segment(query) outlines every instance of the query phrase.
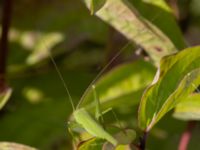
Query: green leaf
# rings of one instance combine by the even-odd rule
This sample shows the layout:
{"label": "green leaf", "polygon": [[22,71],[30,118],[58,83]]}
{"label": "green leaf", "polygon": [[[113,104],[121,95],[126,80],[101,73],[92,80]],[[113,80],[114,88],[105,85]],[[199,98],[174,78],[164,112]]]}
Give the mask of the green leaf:
{"label": "green leaf", "polygon": [[9,99],[12,93],[12,89],[10,88],[6,89],[3,93],[0,93],[0,110],[1,110]]}
{"label": "green leaf", "polygon": [[[134,105],[132,104],[137,104],[141,96],[143,90],[153,77],[154,67],[148,63],[143,61],[136,61],[138,62],[125,64],[117,67],[108,73],[103,76],[100,80],[98,80],[95,86],[95,91],[96,95],[94,98],[94,89],[89,89],[86,93],[85,97],[81,101],[76,110],[74,111],[73,116],[76,122],[82,125],[85,130],[93,136],[100,138],[105,139],[111,143],[116,146],[118,142],[112,135],[103,128],[101,124],[94,119],[95,113],[94,111],[97,106],[96,105],[100,105],[101,111],[105,111],[109,108],[112,108],[118,106],[127,106],[127,104]],[[98,94],[100,103],[98,104],[96,100],[93,99],[96,97],[96,99]],[[134,137],[127,134],[127,141],[130,137]],[[124,103],[125,99],[128,102]],[[89,114],[88,109],[90,112]],[[135,133],[134,136],[135,139]]]}
{"label": "green leaf", "polygon": [[103,150],[112,150],[110,149],[115,150],[129,150],[130,146],[129,148],[129,144],[133,143],[133,142],[136,138],[136,132],[134,130],[130,129],[125,129],[123,130],[122,130],[115,134],[114,136],[117,140],[118,141],[118,145],[114,148],[112,145],[107,142],[104,145]]}
{"label": "green leaf", "polygon": [[92,139],[86,141],[81,144],[78,148],[78,150],[102,150],[103,145],[105,141],[101,139],[96,138],[92,138]]}
{"label": "green leaf", "polygon": [[170,38],[170,39],[179,50],[181,50],[185,48],[186,47],[186,43],[185,42],[182,34],[173,13],[173,11],[168,5],[165,0],[130,0],[130,1],[143,17],[159,28],[164,34]]}
{"label": "green leaf", "polygon": [[[102,150],[130,150],[130,146],[128,145],[119,145],[116,147],[114,147],[108,143],[105,143]],[[134,150],[135,150],[135,149],[134,148]]]}
{"label": "green leaf", "polygon": [[169,7],[165,1],[166,0],[133,0],[138,2],[136,3],[140,3],[139,2],[153,5],[157,6],[162,9],[168,12],[172,12],[171,8]]}
{"label": "green leaf", "polygon": [[[100,106],[102,111],[106,110],[111,107],[111,108],[125,106],[129,105],[130,107],[133,105],[138,103],[142,95],[142,93],[144,89],[151,81],[155,72],[155,68],[150,64],[141,60],[140,60],[133,63],[131,63],[123,64],[113,69],[104,75],[95,83],[96,91],[98,95],[100,102]],[[91,88],[85,92],[85,97],[83,97],[82,102],[79,106],[80,107],[85,107],[89,110],[94,109],[96,105],[93,94],[93,90]]]}
{"label": "green leaf", "polygon": [[91,14],[93,14],[97,11],[105,4],[106,0],[90,0],[90,8]]}
{"label": "green leaf", "polygon": [[182,102],[181,102],[176,106],[175,111],[173,115],[174,117],[178,119],[187,121],[188,120],[200,120],[200,94],[190,94],[192,95],[187,96],[189,97],[183,98]]}
{"label": "green leaf", "polygon": [[113,136],[117,139],[117,140],[119,144],[124,145],[130,144],[135,140],[136,136],[136,132],[134,130],[130,129],[125,129],[127,130],[124,130],[120,132]]}
{"label": "green leaf", "polygon": [[29,65],[33,65],[39,62],[42,62],[40,61],[46,59],[44,58],[49,58],[51,54],[51,51],[50,50],[57,44],[62,41],[63,41],[64,37],[61,33],[50,33],[48,34],[40,34],[40,38],[41,37],[35,45],[34,49],[31,55],[27,58],[26,63]]}
{"label": "green leaf", "polygon": [[[177,51],[177,49],[167,36],[160,30],[146,19],[140,15],[138,11],[126,0],[107,0],[106,2],[95,14],[103,20],[111,25],[119,31],[130,40],[135,42],[143,47],[149,54],[153,61],[157,64],[162,57],[173,52]],[[85,4],[86,2],[87,7],[89,7],[90,1],[88,0],[84,0]]]}
{"label": "green leaf", "polygon": [[146,90],[143,95],[139,110],[139,126],[147,131],[149,131],[167,112],[173,108],[180,102],[182,98],[187,96],[195,90],[195,86],[198,87],[200,80],[200,47],[193,47],[184,50],[178,53],[165,57],[161,60],[160,65],[154,80],[150,86]]}
{"label": "green leaf", "polygon": [[117,146],[115,150],[130,150],[130,146],[128,145],[119,145],[118,148]]}
{"label": "green leaf", "polygon": [[31,147],[20,144],[8,142],[0,142],[0,149],[3,150],[36,150],[36,149]]}

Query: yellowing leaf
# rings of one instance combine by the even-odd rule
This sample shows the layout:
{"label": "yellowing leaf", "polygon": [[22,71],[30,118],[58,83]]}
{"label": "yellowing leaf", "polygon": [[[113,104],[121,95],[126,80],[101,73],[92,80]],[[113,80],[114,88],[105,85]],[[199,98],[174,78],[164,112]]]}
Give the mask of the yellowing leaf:
{"label": "yellowing leaf", "polygon": [[0,150],[36,150],[36,149],[31,147],[20,144],[8,142],[0,142]]}
{"label": "yellowing leaf", "polygon": [[182,120],[200,120],[200,94],[192,94],[187,97],[183,98],[182,102],[181,102],[176,106],[175,111],[173,115],[176,118]]}
{"label": "yellowing leaf", "polygon": [[[132,5],[126,0],[106,0],[105,4],[98,10],[95,14],[103,20],[111,25],[124,35],[126,37],[130,40],[142,46],[147,52],[155,63],[158,64],[159,60],[164,56],[177,51],[177,47],[171,41],[164,33],[148,20],[141,15],[137,10],[137,6]],[[182,39],[180,39],[180,32],[179,32],[174,20],[170,17],[169,21],[173,22],[173,26],[171,28],[175,28],[176,26],[177,30],[173,31],[176,32],[180,40],[175,42],[178,46],[179,47],[183,48],[184,43]],[[84,1],[89,9],[90,7],[90,0],[84,0]],[[164,1],[162,1],[162,5],[160,3],[155,5],[158,5],[163,7],[165,5],[164,9],[166,9],[166,5]],[[159,13],[158,13],[154,15],[159,15]],[[137,3],[139,3],[138,0]],[[160,14],[162,14],[161,11]],[[175,40],[175,38],[172,39]]]}

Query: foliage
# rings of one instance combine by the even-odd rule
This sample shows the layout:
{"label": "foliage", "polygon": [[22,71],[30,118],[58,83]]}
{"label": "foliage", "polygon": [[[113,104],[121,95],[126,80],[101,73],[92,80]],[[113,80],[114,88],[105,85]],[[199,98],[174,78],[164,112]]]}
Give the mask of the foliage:
{"label": "foliage", "polygon": [[[140,0],[134,3],[136,7],[134,9],[134,5],[132,5],[126,0],[117,0],[119,1],[111,0],[107,0],[102,7],[102,8],[97,11],[96,10],[96,15],[113,26],[118,30],[124,34],[128,39],[135,42],[143,47],[151,57],[155,63],[158,63],[161,57],[176,51],[177,49],[176,47],[166,35],[153,24],[144,17],[140,15],[136,8],[139,4],[141,8],[142,7],[145,7]],[[162,13],[168,11],[169,14],[171,10],[166,5],[164,1],[161,1],[159,5],[165,9],[161,9],[160,12],[154,12],[153,16],[151,16],[151,18],[155,17],[155,21],[157,19],[157,15],[161,15],[163,19],[166,19],[166,18],[171,21],[170,22],[167,27],[174,30],[169,33],[173,33],[176,32],[176,42],[177,47],[182,48],[184,47],[184,43],[180,34],[179,30],[174,22],[173,18],[172,20],[172,15],[168,15],[164,18],[163,17]],[[90,6],[93,1],[94,0],[86,0],[83,2],[85,2],[88,8],[90,8]],[[167,21],[165,20],[160,21],[162,20],[159,19],[160,24],[157,25],[162,27],[161,21]],[[158,5],[152,1],[151,5]],[[93,6],[97,5],[99,5],[94,2]],[[168,32],[170,31],[164,30]]]}
{"label": "foliage", "polygon": [[[179,24],[184,32],[185,28],[184,19],[189,20],[189,28],[184,34],[190,41],[195,41],[195,38],[190,36],[191,28],[199,28],[199,18],[198,1],[193,1],[186,6],[186,1],[179,1],[180,11],[181,16],[178,24],[174,14],[176,7],[170,7],[165,0],[94,0],[70,1],[49,1],[47,6],[45,1],[30,1],[21,0],[13,3],[13,16],[9,36],[9,51],[6,77],[10,88],[0,94],[0,141],[13,141],[11,142],[0,142],[0,149],[35,149],[33,148],[52,150],[72,149],[85,150],[121,150],[138,149],[143,150],[148,135],[147,149],[177,149],[179,138],[183,132],[186,121],[199,121],[199,102],[200,68],[200,46],[187,48]],[[188,146],[188,150],[193,150],[199,147],[199,131],[198,127],[193,129],[195,133]],[[72,110],[70,98],[76,107]],[[189,9],[188,15],[185,8]],[[183,18],[189,16],[190,18]]]}
{"label": "foliage", "polygon": [[11,95],[12,91],[11,89],[7,89],[6,91],[5,89],[5,92],[0,93],[0,110],[1,110],[9,99]]}
{"label": "foliage", "polygon": [[0,142],[0,146],[1,150],[35,150],[37,149],[33,148],[19,144],[13,143],[4,142]]}
{"label": "foliage", "polygon": [[139,119],[140,127],[148,131],[153,127],[155,123],[159,121],[166,113],[177,105],[182,99],[186,97],[190,94],[197,88],[200,83],[200,68],[199,64],[200,58],[200,52],[199,54],[200,47],[192,47],[194,48],[189,48],[182,51],[176,54],[172,54],[171,56],[167,56],[162,59],[160,66],[157,73],[151,86],[148,87],[143,95],[140,106],[139,113]]}

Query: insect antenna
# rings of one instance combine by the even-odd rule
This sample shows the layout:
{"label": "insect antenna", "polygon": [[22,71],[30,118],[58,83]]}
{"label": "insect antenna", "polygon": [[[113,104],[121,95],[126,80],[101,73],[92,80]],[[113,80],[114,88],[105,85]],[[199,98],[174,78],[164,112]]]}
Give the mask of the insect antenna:
{"label": "insect antenna", "polygon": [[61,72],[58,67],[51,53],[48,49],[48,48],[45,43],[45,41],[43,41],[45,49],[46,49],[46,51],[48,54],[51,60],[51,61],[55,68],[60,80],[61,80],[62,83],[67,93],[67,95],[71,104],[73,111],[74,113],[75,109],[75,108],[73,100],[68,87],[64,79],[62,74],[61,73]]}

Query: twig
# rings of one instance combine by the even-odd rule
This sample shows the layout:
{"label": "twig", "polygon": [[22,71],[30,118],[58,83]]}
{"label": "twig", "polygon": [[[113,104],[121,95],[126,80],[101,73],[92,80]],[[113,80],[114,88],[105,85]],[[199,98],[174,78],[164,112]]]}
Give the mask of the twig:
{"label": "twig", "polygon": [[0,43],[0,92],[4,91],[7,86],[6,85],[6,80],[5,82],[6,74],[6,64],[8,52],[8,35],[10,24],[11,18],[12,4],[12,0],[4,0],[3,6],[2,19],[2,33]]}
{"label": "twig", "polygon": [[138,150],[145,150],[146,146],[147,136],[148,138],[148,132],[144,132],[143,136],[144,137],[140,138],[140,142],[138,148]]}
{"label": "twig", "polygon": [[189,121],[187,125],[186,129],[183,133],[180,140],[178,150],[187,150],[189,142],[191,138],[192,134],[192,132],[196,124],[196,121]]}

